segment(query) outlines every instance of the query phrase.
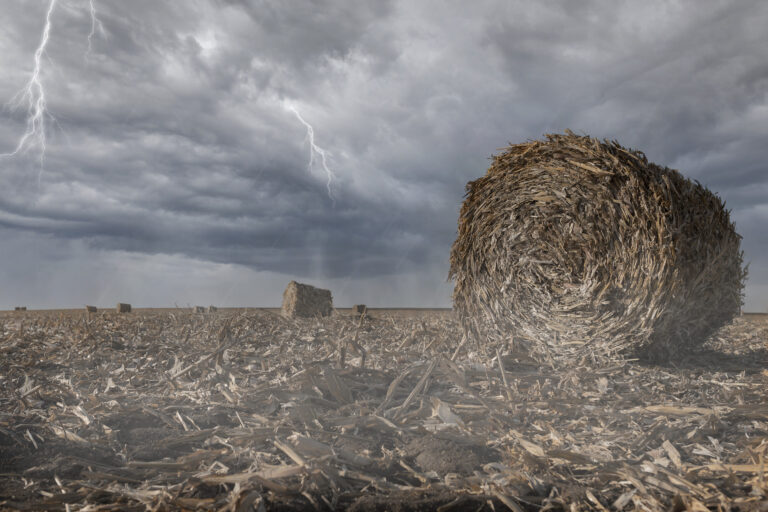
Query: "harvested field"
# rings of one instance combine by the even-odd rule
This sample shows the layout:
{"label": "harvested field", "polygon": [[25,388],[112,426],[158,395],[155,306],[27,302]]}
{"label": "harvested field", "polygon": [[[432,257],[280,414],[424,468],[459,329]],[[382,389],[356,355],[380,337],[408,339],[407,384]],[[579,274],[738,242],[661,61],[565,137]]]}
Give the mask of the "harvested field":
{"label": "harvested field", "polygon": [[370,318],[345,312],[320,319],[287,319],[271,311],[221,309],[214,315],[197,315],[188,310],[136,311],[129,315],[104,312],[1,313],[0,325],[0,510],[574,510],[578,509],[699,510],[767,510],[768,494],[768,316],[741,316],[681,360],[662,367],[625,360],[612,367],[559,369],[539,364],[521,354],[458,350],[462,330],[449,312],[412,310],[404,315],[369,309]]}

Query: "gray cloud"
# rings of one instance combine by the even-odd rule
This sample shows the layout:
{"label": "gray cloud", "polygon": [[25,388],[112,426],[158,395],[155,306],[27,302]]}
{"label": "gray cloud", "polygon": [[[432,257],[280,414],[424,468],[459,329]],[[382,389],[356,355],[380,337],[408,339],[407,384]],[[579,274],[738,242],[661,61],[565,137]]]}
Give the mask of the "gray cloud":
{"label": "gray cloud", "polygon": [[[569,128],[644,150],[654,162],[675,167],[717,191],[732,209],[751,265],[748,308],[768,308],[768,273],[766,139],[768,128],[768,66],[766,58],[768,6],[760,2],[651,2],[642,4],[606,2],[448,2],[299,2],[200,0],[179,5],[145,0],[132,2],[96,1],[107,34],[94,38],[92,55],[85,55],[90,24],[86,0],[57,4],[43,75],[50,111],[59,124],[49,123],[49,150],[41,172],[35,152],[0,160],[0,224],[9,260],[37,267],[66,268],[91,295],[110,274],[111,258],[132,262],[121,267],[152,279],[142,301],[168,300],[188,289],[194,297],[215,293],[214,275],[273,283],[257,292],[251,302],[279,302],[279,284],[289,277],[315,279],[343,288],[349,301],[375,290],[392,303],[448,305],[447,256],[465,183],[485,172],[489,156],[506,144]],[[0,94],[9,100],[27,79],[47,4],[9,1],[0,30]],[[335,203],[326,195],[325,174],[318,165],[310,169],[306,130],[286,107],[293,104],[315,128],[316,142],[330,153]],[[12,149],[24,126],[24,112],[6,108],[0,115],[0,152]],[[172,261],[196,269],[193,276],[159,271]],[[37,290],[38,303],[52,304],[57,291]],[[8,274],[0,274],[1,289],[17,286]],[[89,258],[106,269],[89,273]],[[44,252],[24,249],[32,238]],[[240,291],[231,300],[248,300]]]}

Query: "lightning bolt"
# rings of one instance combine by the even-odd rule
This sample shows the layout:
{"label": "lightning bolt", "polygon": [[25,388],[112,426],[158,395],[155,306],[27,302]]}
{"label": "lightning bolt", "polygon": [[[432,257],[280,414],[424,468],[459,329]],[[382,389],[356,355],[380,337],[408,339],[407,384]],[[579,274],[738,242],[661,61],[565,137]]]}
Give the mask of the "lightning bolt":
{"label": "lightning bolt", "polygon": [[335,206],[335,199],[332,190],[331,185],[335,175],[328,166],[327,161],[327,152],[315,143],[315,136],[313,127],[304,119],[293,105],[288,104],[284,106],[289,110],[294,113],[297,118],[306,128],[310,147],[310,158],[308,166],[309,170],[311,171],[316,160],[316,155],[319,155],[321,164],[327,176],[327,184],[328,196]]}
{"label": "lightning bolt", "polygon": [[[46,136],[45,125],[46,117],[54,118],[47,110],[45,91],[41,79],[41,60],[49,41],[51,25],[51,16],[57,0],[51,0],[46,13],[45,22],[40,43],[34,55],[34,65],[32,73],[24,88],[19,92],[11,103],[13,107],[18,108],[26,103],[27,115],[26,130],[20,138],[16,147],[11,153],[0,153],[1,157],[11,157],[25,152],[32,147],[36,145],[40,147],[40,167],[42,172],[46,149]],[[40,177],[38,174],[38,185]]]}
{"label": "lightning bolt", "polygon": [[99,34],[104,35],[104,28],[102,23],[98,17],[95,5],[95,0],[89,0],[89,6],[91,21],[91,30],[87,37],[88,45],[86,56],[90,55],[92,51],[92,40],[98,30]]}

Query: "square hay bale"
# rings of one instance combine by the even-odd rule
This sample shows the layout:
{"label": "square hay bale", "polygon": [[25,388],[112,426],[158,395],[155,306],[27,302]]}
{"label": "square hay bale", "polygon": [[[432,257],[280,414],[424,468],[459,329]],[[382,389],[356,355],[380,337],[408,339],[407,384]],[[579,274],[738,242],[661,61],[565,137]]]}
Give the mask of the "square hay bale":
{"label": "square hay bale", "polygon": [[356,315],[360,315],[364,314],[367,310],[367,306],[363,304],[353,305],[353,311]]}
{"label": "square hay bale", "polygon": [[118,303],[116,309],[117,313],[129,313],[133,310],[132,309],[131,305],[126,303]]}
{"label": "square hay bale", "polygon": [[25,306],[17,306],[13,309],[15,309],[15,311],[26,311],[27,309],[27,307]]}
{"label": "square hay bale", "polygon": [[207,312],[210,313],[214,313],[218,311],[218,309],[216,306],[210,305],[209,307],[208,305]]}
{"label": "square hay bale", "polygon": [[202,306],[195,306],[194,308],[194,312],[197,313],[205,313],[205,308]]}
{"label": "square hay bale", "polygon": [[87,312],[90,313],[96,313],[97,311],[98,310],[96,306],[86,305],[85,307]]}
{"label": "square hay bale", "polygon": [[332,297],[330,290],[317,288],[312,286],[291,281],[284,292],[281,312],[285,316],[292,318],[301,317],[330,316],[333,310]]}

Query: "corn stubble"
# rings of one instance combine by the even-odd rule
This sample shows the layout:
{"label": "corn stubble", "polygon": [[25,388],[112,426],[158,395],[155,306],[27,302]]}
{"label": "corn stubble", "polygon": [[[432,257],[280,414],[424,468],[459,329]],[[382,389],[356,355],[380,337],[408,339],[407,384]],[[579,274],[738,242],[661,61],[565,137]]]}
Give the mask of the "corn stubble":
{"label": "corn stubble", "polygon": [[203,315],[188,310],[136,311],[130,314],[73,312],[0,313],[0,510],[286,510],[615,510],[764,510],[768,503],[768,404],[766,400],[768,317],[742,317],[710,339],[697,353],[671,367],[620,361],[610,367],[553,369],[502,348],[488,352],[467,344],[454,361],[445,356],[459,348],[462,330],[449,311],[399,312],[369,310],[366,314],[290,319],[271,311],[226,309]]}

